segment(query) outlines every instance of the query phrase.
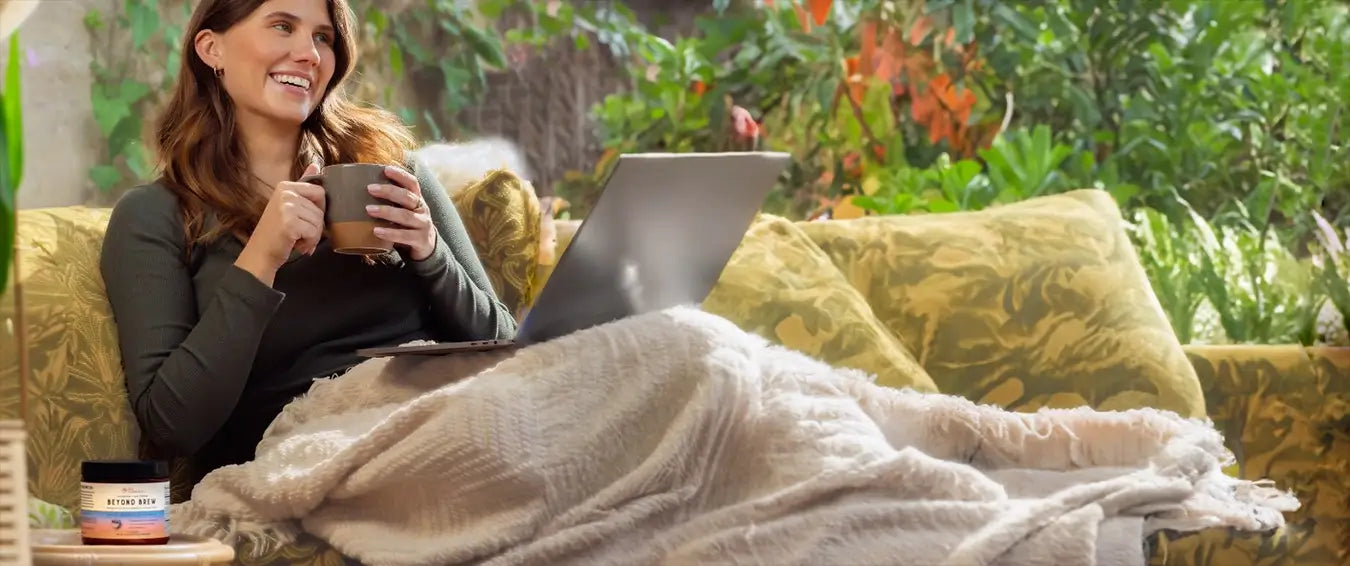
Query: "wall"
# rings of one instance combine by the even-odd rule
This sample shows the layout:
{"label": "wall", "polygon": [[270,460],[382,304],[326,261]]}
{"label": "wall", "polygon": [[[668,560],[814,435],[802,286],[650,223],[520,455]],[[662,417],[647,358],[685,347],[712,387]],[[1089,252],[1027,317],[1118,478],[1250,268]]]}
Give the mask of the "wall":
{"label": "wall", "polygon": [[19,191],[18,202],[21,209],[78,204],[87,201],[91,187],[87,173],[101,149],[101,139],[94,121],[90,101],[90,37],[83,24],[83,17],[92,6],[107,11],[117,0],[44,0],[19,31],[25,58],[22,90],[25,126],[25,174]]}

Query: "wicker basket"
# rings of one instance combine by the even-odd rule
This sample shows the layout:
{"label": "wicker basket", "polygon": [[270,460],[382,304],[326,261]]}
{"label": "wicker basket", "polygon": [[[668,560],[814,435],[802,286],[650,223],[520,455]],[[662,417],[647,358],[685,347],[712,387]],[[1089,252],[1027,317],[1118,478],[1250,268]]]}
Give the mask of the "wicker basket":
{"label": "wicker basket", "polygon": [[31,563],[27,503],[25,435],[22,421],[14,420],[0,421],[0,566],[26,566]]}

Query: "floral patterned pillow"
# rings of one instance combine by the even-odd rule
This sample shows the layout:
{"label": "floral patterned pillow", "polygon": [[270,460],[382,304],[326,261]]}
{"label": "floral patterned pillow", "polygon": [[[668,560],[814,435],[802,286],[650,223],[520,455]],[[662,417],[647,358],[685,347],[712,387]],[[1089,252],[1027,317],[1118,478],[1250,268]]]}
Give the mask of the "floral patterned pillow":
{"label": "floral patterned pillow", "polygon": [[518,316],[525,307],[532,303],[535,290],[532,286],[540,252],[540,204],[530,184],[507,170],[492,171],[478,182],[452,194],[452,198],[498,297]]}
{"label": "floral patterned pillow", "polygon": [[866,298],[879,318],[914,354],[944,392],[1019,410],[1087,405],[1102,409],[1153,407],[1172,410],[1189,417],[1205,416],[1205,403],[1200,384],[1157,300],[1136,255],[1114,200],[1104,191],[1081,190],[973,212],[866,217],[856,220],[803,223],[801,227]]}
{"label": "floral patterned pillow", "polygon": [[853,288],[825,254],[795,224],[780,217],[762,215],[747,233],[703,305],[704,310],[724,317],[746,330],[834,365],[862,370],[876,376],[878,384],[896,387],[911,387],[920,391],[937,392],[936,385],[893,334],[875,317],[865,298]]}

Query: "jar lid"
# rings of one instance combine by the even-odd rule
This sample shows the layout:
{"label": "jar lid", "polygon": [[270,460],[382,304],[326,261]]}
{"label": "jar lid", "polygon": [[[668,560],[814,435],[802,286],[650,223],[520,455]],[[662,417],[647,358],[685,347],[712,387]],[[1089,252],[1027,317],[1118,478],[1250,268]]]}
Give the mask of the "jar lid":
{"label": "jar lid", "polygon": [[166,479],[169,475],[169,466],[166,461],[158,460],[107,460],[103,461],[83,461],[81,467],[82,481],[101,482],[142,481],[149,479]]}

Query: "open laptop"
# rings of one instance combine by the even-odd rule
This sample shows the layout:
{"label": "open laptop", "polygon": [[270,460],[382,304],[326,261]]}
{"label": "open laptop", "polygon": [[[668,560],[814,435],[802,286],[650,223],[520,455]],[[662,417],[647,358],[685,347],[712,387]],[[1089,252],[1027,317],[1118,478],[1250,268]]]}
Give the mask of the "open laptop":
{"label": "open laptop", "polygon": [[432,355],[530,345],[631,316],[676,306],[700,304],[711,291],[766,198],[790,160],[789,154],[773,152],[745,152],[737,153],[641,153],[620,155],[595,206],[578,228],[532,306],[521,319],[515,340],[487,340],[359,349],[361,356]]}

